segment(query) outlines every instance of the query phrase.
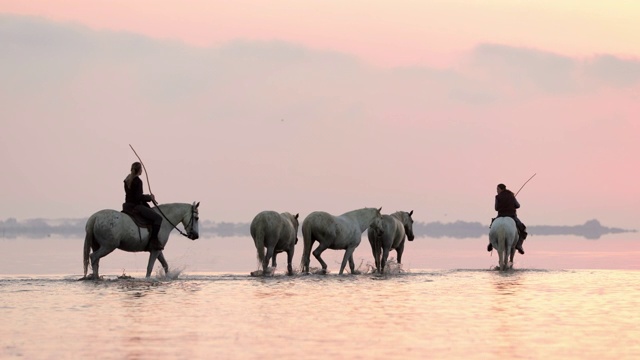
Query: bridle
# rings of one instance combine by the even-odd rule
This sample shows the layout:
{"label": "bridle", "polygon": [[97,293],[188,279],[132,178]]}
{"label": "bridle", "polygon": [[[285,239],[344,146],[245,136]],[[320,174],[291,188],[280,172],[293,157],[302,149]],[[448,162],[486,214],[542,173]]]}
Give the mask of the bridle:
{"label": "bridle", "polygon": [[193,232],[193,225],[194,219],[199,221],[197,206],[195,203],[191,204],[191,216],[189,221],[185,228],[189,233],[185,233],[179,229],[176,225],[172,223],[162,211],[159,205],[154,201],[153,201],[156,207],[165,220],[170,224],[182,235],[192,240],[196,239],[195,238],[195,234]]}

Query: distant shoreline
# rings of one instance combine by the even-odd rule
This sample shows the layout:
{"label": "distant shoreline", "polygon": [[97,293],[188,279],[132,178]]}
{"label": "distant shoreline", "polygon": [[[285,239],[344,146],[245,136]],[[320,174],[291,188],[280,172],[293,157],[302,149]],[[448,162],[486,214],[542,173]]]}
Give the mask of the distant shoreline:
{"label": "distant shoreline", "polygon": [[[76,219],[31,219],[20,221],[10,218],[0,222],[0,238],[14,238],[19,237],[42,238],[54,235],[83,237],[86,218]],[[477,222],[454,221],[449,223],[435,222],[415,222],[413,230],[416,237],[424,237],[439,238],[443,237],[458,238],[476,238],[486,236],[488,232],[488,225]],[[552,226],[548,225],[532,225],[527,228],[529,234],[538,236],[557,235],[572,235],[579,236],[589,239],[598,239],[602,236],[609,234],[638,232],[634,229],[625,229],[602,226],[596,219],[587,221],[581,225]],[[206,220],[200,220],[200,236],[207,237],[226,237],[249,236],[249,223],[214,222]]]}

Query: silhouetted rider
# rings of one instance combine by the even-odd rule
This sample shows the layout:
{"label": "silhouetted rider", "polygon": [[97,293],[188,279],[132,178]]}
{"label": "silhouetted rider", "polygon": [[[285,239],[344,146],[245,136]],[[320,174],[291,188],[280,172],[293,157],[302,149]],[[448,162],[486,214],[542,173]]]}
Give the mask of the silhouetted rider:
{"label": "silhouetted rider", "polygon": [[134,211],[138,212],[141,216],[148,220],[152,223],[152,229],[149,240],[149,246],[157,250],[163,250],[163,246],[158,239],[158,235],[162,222],[162,216],[153,210],[148,204],[149,201],[155,201],[154,194],[149,195],[143,194],[143,184],[139,176],[142,172],[142,167],[140,162],[134,162],[131,166],[131,171],[124,181],[124,187],[126,195],[123,210],[130,213]]}
{"label": "silhouetted rider", "polygon": [[[504,184],[497,184],[497,194],[495,197],[494,209],[498,212],[497,217],[510,217],[514,219],[519,233],[519,240],[516,246],[516,248],[520,254],[525,254],[522,245],[527,236],[526,227],[517,216],[517,209],[521,207],[512,191],[508,190]],[[490,242],[486,250],[491,252],[493,248]]]}

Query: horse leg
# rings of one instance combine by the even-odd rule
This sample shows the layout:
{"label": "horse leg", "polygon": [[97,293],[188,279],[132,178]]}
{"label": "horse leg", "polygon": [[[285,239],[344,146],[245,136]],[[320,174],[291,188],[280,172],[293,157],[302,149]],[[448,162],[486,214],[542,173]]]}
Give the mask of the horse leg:
{"label": "horse leg", "polygon": [[108,247],[102,244],[98,250],[91,253],[90,257],[93,274],[92,277],[93,279],[98,280],[99,278],[99,262],[101,258],[109,254],[115,250],[115,247]]}
{"label": "horse leg", "polygon": [[515,256],[516,248],[514,247],[512,247],[510,253],[510,267],[512,268],[513,266],[514,254]]}
{"label": "horse leg", "polygon": [[167,262],[164,256],[162,251],[160,251],[158,256],[158,260],[161,264],[163,267],[166,275],[168,275],[169,271],[168,263]]}
{"label": "horse leg", "polygon": [[401,264],[402,257],[404,249],[404,240],[401,245],[396,249],[397,256],[397,260],[398,264]]}
{"label": "horse leg", "polygon": [[[322,252],[324,252],[327,248],[327,246],[320,242],[317,248],[312,252],[314,256],[320,263],[322,267],[322,272],[326,274],[327,269],[327,265],[323,260],[321,257]],[[344,265],[343,263],[343,267],[344,269]]]}
{"label": "horse leg", "polygon": [[294,249],[292,246],[287,252],[287,274],[290,276],[294,275],[293,274],[292,261],[294,253]]}
{"label": "horse leg", "polygon": [[381,273],[384,273],[390,250],[391,249],[385,246],[383,249],[382,257],[381,262]]}
{"label": "horse leg", "polygon": [[270,265],[274,268],[278,267],[277,266],[276,258],[278,253],[276,251],[273,255],[272,260],[272,265]]}
{"label": "horse leg", "polygon": [[267,248],[267,252],[264,259],[263,260],[263,265],[262,263],[263,269],[263,276],[266,276],[268,272],[268,270],[269,260],[273,257],[275,260],[274,247],[275,246],[268,246]]}
{"label": "horse leg", "polygon": [[374,272],[380,273],[380,249],[375,245],[377,245],[375,240],[370,239],[370,242],[375,264],[375,268]]}
{"label": "horse leg", "polygon": [[149,278],[153,269],[154,264],[156,260],[159,256],[161,252],[161,251],[153,249],[150,253],[149,258],[146,275],[146,278]]}
{"label": "horse leg", "polygon": [[355,247],[351,247],[353,248],[346,248],[342,263],[340,268],[339,275],[342,275],[347,262],[348,260],[350,267],[351,273],[355,275],[355,264],[352,256],[355,249]]}
{"label": "horse leg", "polygon": [[505,248],[504,261],[504,266],[505,270],[508,270],[509,268],[509,262],[511,249],[509,248]]}

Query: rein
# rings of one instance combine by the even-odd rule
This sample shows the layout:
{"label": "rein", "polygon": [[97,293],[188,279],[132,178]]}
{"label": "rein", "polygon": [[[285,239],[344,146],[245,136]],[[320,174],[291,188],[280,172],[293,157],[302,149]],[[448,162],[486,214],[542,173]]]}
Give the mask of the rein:
{"label": "rein", "polygon": [[[173,227],[175,229],[182,235],[188,238],[189,238],[189,235],[183,232],[174,224],[170,221],[162,211],[160,208],[158,203],[154,200],[153,201],[153,202],[156,207],[165,220],[170,223]],[[185,228],[189,227],[193,222],[193,217],[194,219],[193,212],[193,206],[192,204],[191,213],[191,217],[189,222]]]}

